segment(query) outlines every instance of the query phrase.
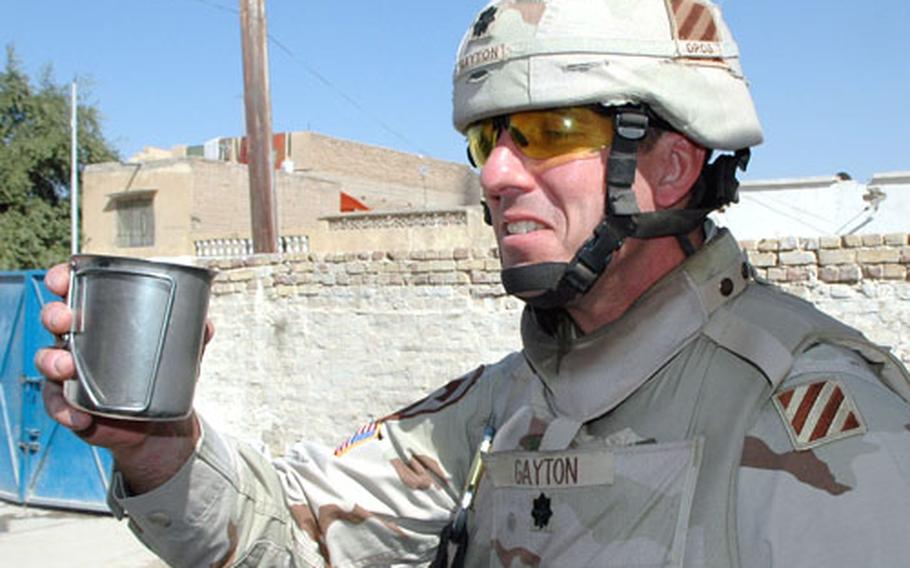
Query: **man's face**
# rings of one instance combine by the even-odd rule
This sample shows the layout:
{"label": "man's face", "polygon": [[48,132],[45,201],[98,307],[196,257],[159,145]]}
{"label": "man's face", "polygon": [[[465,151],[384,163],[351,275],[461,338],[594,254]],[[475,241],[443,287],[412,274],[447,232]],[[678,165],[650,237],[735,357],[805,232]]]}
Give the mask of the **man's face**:
{"label": "man's face", "polygon": [[594,151],[582,155],[564,156],[542,160],[533,160],[524,156],[507,133],[503,133],[498,143],[481,170],[481,184],[491,213],[494,230],[498,241],[503,269],[542,262],[568,262],[590,236],[604,215],[604,176],[607,150]]}

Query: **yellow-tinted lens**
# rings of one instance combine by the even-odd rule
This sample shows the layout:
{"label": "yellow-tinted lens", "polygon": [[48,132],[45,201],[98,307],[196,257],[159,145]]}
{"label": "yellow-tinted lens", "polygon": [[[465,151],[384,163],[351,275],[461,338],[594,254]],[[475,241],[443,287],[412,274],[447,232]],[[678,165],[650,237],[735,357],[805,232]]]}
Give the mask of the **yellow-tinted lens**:
{"label": "yellow-tinted lens", "polygon": [[586,107],[573,107],[562,109],[519,113],[509,116],[509,132],[513,139],[527,157],[535,159],[545,159],[563,155],[597,150],[612,143],[613,130],[611,118]]}
{"label": "yellow-tinted lens", "polygon": [[499,129],[494,126],[494,119],[486,119],[469,127],[467,133],[468,145],[468,149],[470,156],[476,167],[482,167],[488,159],[498,140]]}
{"label": "yellow-tinted lens", "polygon": [[539,160],[600,149],[611,144],[613,135],[612,118],[587,107],[570,107],[557,109],[516,113],[508,116],[505,120],[487,119],[474,124],[468,129],[467,134],[470,156],[479,168],[486,162],[498,142],[500,122],[506,124],[511,138],[526,157]]}

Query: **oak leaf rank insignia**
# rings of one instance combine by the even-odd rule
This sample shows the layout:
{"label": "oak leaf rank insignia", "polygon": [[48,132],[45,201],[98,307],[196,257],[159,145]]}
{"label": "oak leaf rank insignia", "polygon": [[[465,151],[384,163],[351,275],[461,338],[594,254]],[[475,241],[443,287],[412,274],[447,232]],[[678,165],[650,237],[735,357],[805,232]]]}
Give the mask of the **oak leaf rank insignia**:
{"label": "oak leaf rank insignia", "polygon": [[532,516],[535,528],[541,530],[546,528],[552,516],[551,500],[543,493],[541,493],[533,502]]}

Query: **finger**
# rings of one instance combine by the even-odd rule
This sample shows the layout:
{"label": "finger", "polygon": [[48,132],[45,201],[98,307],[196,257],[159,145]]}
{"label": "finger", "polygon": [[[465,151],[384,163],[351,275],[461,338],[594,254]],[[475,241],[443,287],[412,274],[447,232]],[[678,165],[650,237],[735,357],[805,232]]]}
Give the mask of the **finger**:
{"label": "finger", "polygon": [[79,437],[88,443],[113,449],[124,449],[141,445],[149,436],[149,431],[152,426],[149,422],[122,420],[97,416],[93,416],[90,423],[89,427],[75,432]]}
{"label": "finger", "polygon": [[92,422],[92,418],[89,414],[79,411],[67,403],[63,395],[62,384],[46,381],[42,388],[42,395],[46,411],[51,418],[65,427],[76,432],[80,432],[85,430],[91,426]]}
{"label": "finger", "polygon": [[75,368],[74,361],[71,354],[67,351],[61,349],[49,348],[39,349],[36,354],[34,362],[36,367],[44,376],[53,381],[60,382],[74,377],[75,373]]}
{"label": "finger", "polygon": [[204,333],[204,339],[202,349],[202,354],[204,355],[208,344],[214,336],[215,330],[214,323],[210,319],[206,319]]}
{"label": "finger", "polygon": [[204,343],[207,344],[211,341],[214,336],[215,332],[215,328],[214,324],[211,319],[206,319],[205,326]]}
{"label": "finger", "polygon": [[42,388],[42,395],[46,411],[51,418],[65,427],[71,430],[88,444],[110,448],[135,446],[142,443],[148,436],[149,426],[143,422],[123,421],[93,416],[74,407],[68,403],[63,395],[62,384],[46,381]]}
{"label": "finger", "polygon": [[70,265],[65,264],[59,264],[51,268],[47,273],[45,277],[45,284],[50,291],[58,296],[65,297],[68,293],[70,274]]}
{"label": "finger", "polygon": [[53,334],[58,335],[69,332],[72,324],[72,312],[67,305],[61,302],[50,302],[43,307],[41,311],[41,321],[45,328]]}

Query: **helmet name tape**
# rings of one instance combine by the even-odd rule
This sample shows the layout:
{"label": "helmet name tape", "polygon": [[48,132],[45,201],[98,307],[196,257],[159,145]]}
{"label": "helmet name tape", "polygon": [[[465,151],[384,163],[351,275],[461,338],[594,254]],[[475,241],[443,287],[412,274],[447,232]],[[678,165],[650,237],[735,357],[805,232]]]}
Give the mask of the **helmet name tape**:
{"label": "helmet name tape", "polygon": [[508,56],[508,47],[504,44],[483,48],[479,50],[472,52],[459,59],[457,72],[461,73],[467,69],[503,60]]}

